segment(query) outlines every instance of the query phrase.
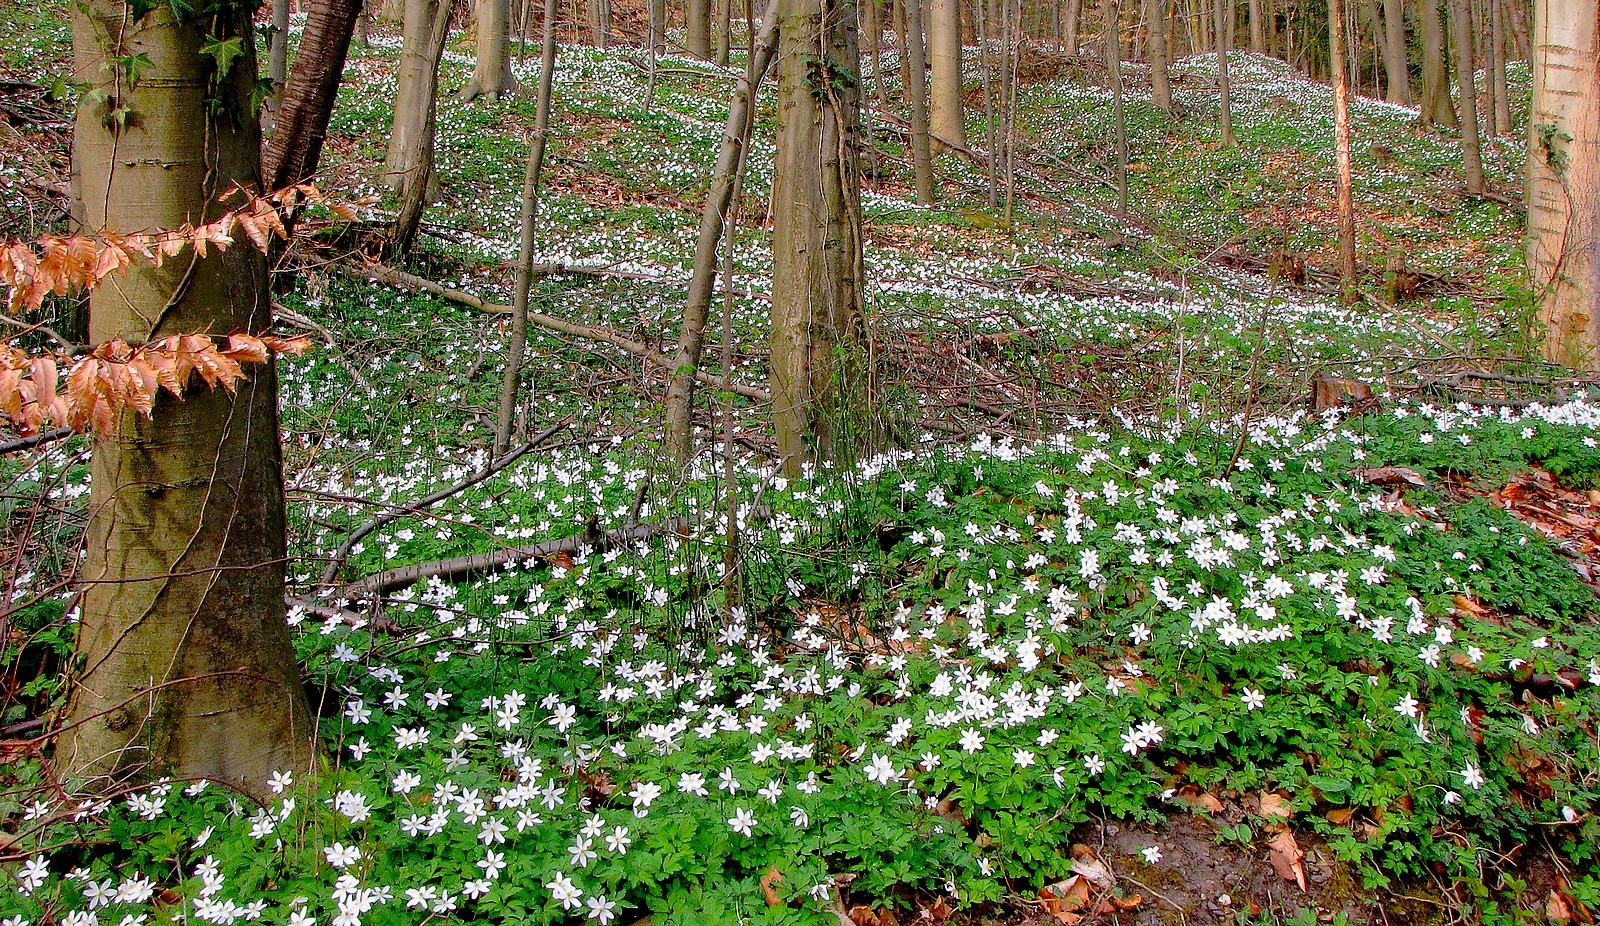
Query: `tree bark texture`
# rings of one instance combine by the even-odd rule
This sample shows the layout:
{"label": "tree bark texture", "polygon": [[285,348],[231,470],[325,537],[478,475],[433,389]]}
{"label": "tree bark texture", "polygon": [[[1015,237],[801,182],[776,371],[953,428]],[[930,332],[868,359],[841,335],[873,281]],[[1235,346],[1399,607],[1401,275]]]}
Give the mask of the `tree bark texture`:
{"label": "tree bark texture", "polygon": [[966,148],[967,140],[964,123],[962,68],[962,21],[960,0],[929,0],[927,23],[927,46],[931,86],[929,131],[935,142]]}
{"label": "tree bark texture", "polygon": [[1473,45],[1473,28],[1470,0],[1451,0],[1451,21],[1460,103],[1460,120],[1461,144],[1467,191],[1475,195],[1483,192],[1485,182],[1482,165],[1475,81],[1475,59]]}
{"label": "tree bark texture", "polygon": [[1221,113],[1221,144],[1225,147],[1233,147],[1236,143],[1233,130],[1232,119],[1231,81],[1229,71],[1228,55],[1231,36],[1230,21],[1233,15],[1233,0],[1213,0],[1215,14],[1215,41],[1217,57],[1219,95]]}
{"label": "tree bark texture", "polygon": [[1510,134],[1513,129],[1506,70],[1505,12],[1504,8],[1506,0],[1490,0],[1490,47],[1493,54],[1490,77],[1494,93],[1495,106],[1492,116],[1492,133],[1498,135]]}
{"label": "tree bark texture", "polygon": [[712,0],[687,0],[685,8],[685,49],[688,54],[703,60],[712,60],[711,37]]}
{"label": "tree bark texture", "polygon": [[1412,101],[1404,13],[1404,0],[1383,0],[1384,38],[1383,46],[1387,80],[1386,100],[1410,107]]}
{"label": "tree bark texture", "polygon": [[1262,0],[1248,0],[1248,23],[1250,34],[1250,50],[1254,53],[1264,53],[1266,46],[1266,34],[1264,16],[1262,8]]}
{"label": "tree bark texture", "polygon": [[510,68],[511,0],[476,0],[476,58],[473,76],[461,94],[463,100],[471,100],[480,96],[495,100],[516,90],[516,82]]}
{"label": "tree bark texture", "polygon": [[535,121],[522,191],[519,230],[519,245],[507,362],[503,377],[495,431],[495,456],[505,453],[510,445],[515,421],[523,356],[526,351],[540,182],[551,116],[553,76],[557,52],[555,25],[560,0],[545,0],[541,55],[541,70],[537,88]]}
{"label": "tree bark texture", "polygon": [[1450,80],[1445,54],[1444,32],[1441,17],[1439,0],[1421,0],[1419,11],[1423,41],[1423,65],[1422,72],[1423,94],[1420,117],[1425,121],[1453,129],[1459,126],[1450,96]]}
{"label": "tree bark texture", "polygon": [[[314,734],[284,616],[285,526],[274,366],[252,365],[236,391],[198,389],[179,401],[163,394],[150,418],[125,410],[114,433],[95,439],[75,676],[56,757],[62,776],[212,778],[260,795],[272,770],[310,771]],[[74,134],[73,161],[87,231],[125,232],[205,221],[226,209],[216,199],[235,184],[260,189],[260,136],[252,95],[257,71],[251,22],[246,14],[202,25],[177,23],[164,3],[138,19],[120,0],[89,0],[72,8],[76,78],[107,91],[104,101],[83,98]],[[161,268],[141,264],[90,295],[90,339],[96,345],[117,337],[133,344],[176,333],[261,331],[270,325],[266,257],[246,243],[225,250],[171,257]],[[242,38],[244,52],[224,77],[216,76],[216,59],[199,51],[209,35]],[[100,64],[110,57],[143,54],[151,62],[134,88]],[[113,106],[129,111],[120,128],[109,118]]]}
{"label": "tree bark texture", "polygon": [[1353,302],[1356,294],[1357,280],[1353,199],[1353,175],[1351,157],[1351,138],[1348,99],[1349,94],[1344,44],[1344,20],[1341,0],[1328,0],[1330,65],[1335,121],[1335,148],[1341,293],[1344,301]]}
{"label": "tree bark texture", "polygon": [[772,201],[774,262],[770,375],[778,450],[783,470],[796,475],[809,464],[828,463],[871,451],[875,441],[870,423],[869,351],[862,297],[862,252],[859,193],[859,71],[855,8],[851,0],[779,0],[778,132]]}
{"label": "tree bark texture", "polygon": [[268,75],[274,84],[274,90],[281,91],[289,73],[287,69],[290,8],[290,0],[272,0],[272,31],[269,43],[269,60]]}
{"label": "tree bark texture", "polygon": [[1529,238],[1527,260],[1544,332],[1543,351],[1547,359],[1586,371],[1600,370],[1600,193],[1600,18],[1593,0],[1534,0],[1533,31],[1531,39],[1533,90],[1528,143],[1527,192]]}
{"label": "tree bark texture", "polygon": [[679,465],[685,465],[693,454],[692,415],[696,372],[699,368],[711,300],[716,289],[716,264],[718,247],[742,169],[754,118],[751,102],[772,61],[776,48],[778,27],[775,0],[765,15],[762,32],[744,75],[734,92],[708,195],[701,214],[693,269],[667,394],[665,420],[668,451]]}
{"label": "tree bark texture", "polygon": [[1170,57],[1166,36],[1167,0],[1144,0],[1146,21],[1149,25],[1149,37],[1146,45],[1151,77],[1152,105],[1167,112],[1172,110],[1169,70]]}
{"label": "tree bark texture", "polygon": [[905,54],[906,94],[911,117],[911,143],[915,190],[918,204],[929,205],[935,201],[936,193],[932,164],[932,148],[929,132],[929,116],[926,60],[921,9],[923,0],[902,0],[905,18]]}
{"label": "tree bark texture", "polygon": [[311,0],[305,29],[287,86],[282,90],[275,127],[263,153],[263,173],[266,189],[273,190],[311,179],[315,176],[354,30],[362,12],[362,0]]}
{"label": "tree bark texture", "polygon": [[[413,246],[423,211],[433,196],[435,183],[435,147],[438,69],[447,40],[451,6],[450,0],[436,0],[426,46],[422,51],[428,69],[420,76],[425,80],[426,97],[421,100],[420,127],[416,130],[410,155],[412,160],[402,166],[396,174],[399,180],[400,205],[388,250],[392,254],[407,255]],[[400,114],[397,110],[396,122],[400,122]]]}
{"label": "tree bark texture", "polygon": [[448,7],[450,0],[404,0],[404,19],[402,25],[402,47],[397,70],[397,87],[393,118],[386,152],[385,175],[390,186],[397,190],[403,188],[410,173],[415,171],[436,93],[438,61],[432,54],[435,15],[441,5]]}

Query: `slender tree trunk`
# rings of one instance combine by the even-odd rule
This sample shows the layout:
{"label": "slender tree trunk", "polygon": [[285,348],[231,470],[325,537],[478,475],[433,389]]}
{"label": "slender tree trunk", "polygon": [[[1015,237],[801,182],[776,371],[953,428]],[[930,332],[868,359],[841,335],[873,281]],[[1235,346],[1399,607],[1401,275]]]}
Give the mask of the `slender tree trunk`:
{"label": "slender tree trunk", "polygon": [[[779,457],[784,471],[796,476],[807,466],[872,452],[878,440],[872,422],[869,349],[862,299],[862,257],[859,194],[859,91],[855,9],[850,0],[779,0],[780,43],[777,106],[779,123],[772,199],[774,259],[770,374]],[[813,93],[812,61],[837,70],[838,79],[827,81],[822,99]]]}
{"label": "slender tree trunk", "polygon": [[667,10],[666,0],[648,0],[649,32],[649,39],[653,54],[658,56],[666,53]]}
{"label": "slender tree trunk", "polygon": [[1419,15],[1423,37],[1424,56],[1422,73],[1423,93],[1421,116],[1423,120],[1453,130],[1459,125],[1450,97],[1450,78],[1446,61],[1444,35],[1440,11],[1440,0],[1421,0]]}
{"label": "slender tree trunk", "polygon": [[974,25],[978,40],[983,92],[986,159],[986,203],[992,208],[998,204],[1000,168],[998,157],[999,150],[993,74],[993,51],[990,39],[988,5],[993,0],[974,0]]}
{"label": "slender tree trunk", "polygon": [[[481,96],[494,101],[516,90],[516,81],[510,69],[510,0],[477,0],[476,13],[476,61],[473,76],[460,95],[465,102]],[[593,4],[604,0],[591,0]]]}
{"label": "slender tree trunk", "polygon": [[1103,0],[1105,60],[1113,103],[1113,118],[1115,135],[1116,181],[1118,196],[1118,218],[1126,220],[1128,203],[1128,187],[1127,166],[1129,158],[1121,67],[1120,12],[1118,0]]}
{"label": "slender tree trunk", "polygon": [[1531,68],[1533,83],[1527,162],[1528,243],[1527,262],[1544,330],[1543,353],[1548,360],[1583,370],[1600,371],[1600,71],[1600,18],[1593,0],[1534,0]]}
{"label": "slender tree trunk", "polygon": [[1506,50],[1504,20],[1504,0],[1490,0],[1490,47],[1492,55],[1490,80],[1495,101],[1492,118],[1494,135],[1509,135],[1513,130],[1506,71]]}
{"label": "slender tree trunk", "polygon": [[1260,54],[1265,52],[1266,47],[1265,24],[1262,7],[1262,0],[1248,0],[1248,22],[1250,34],[1250,50],[1254,53]]}
{"label": "slender tree trunk", "polygon": [[1170,112],[1172,108],[1169,73],[1169,55],[1165,30],[1167,0],[1144,0],[1149,33],[1147,51],[1151,76],[1152,106]]}
{"label": "slender tree trunk", "polygon": [[449,0],[405,0],[404,19],[402,26],[402,45],[397,72],[397,88],[394,114],[388,138],[385,172],[389,185],[397,190],[403,188],[409,175],[415,171],[428,121],[427,116],[436,94],[437,62],[431,56],[433,28],[438,6],[449,6]]}
{"label": "slender tree trunk", "polygon": [[882,41],[881,0],[866,0],[864,7],[866,14],[867,49],[873,77],[872,81],[873,91],[880,106],[887,107],[888,103],[885,83],[882,72],[882,56],[881,51]]}
{"label": "slender tree trunk", "polygon": [[1066,54],[1076,56],[1080,51],[1079,37],[1082,0],[1065,0],[1065,10],[1063,28]]}
{"label": "slender tree trunk", "polygon": [[929,0],[928,40],[931,86],[930,115],[930,133],[936,141],[965,148],[967,141],[964,124],[962,73],[961,15],[960,0]]}
{"label": "slender tree trunk", "polygon": [[1353,303],[1357,297],[1357,280],[1350,127],[1344,41],[1344,20],[1341,0],[1328,0],[1330,66],[1335,118],[1335,140],[1339,251],[1342,300]]}
{"label": "slender tree trunk", "polygon": [[[1515,43],[1519,60],[1532,62],[1533,58],[1531,43],[1531,35],[1528,20],[1521,0],[1514,0],[1510,6],[1511,30]],[[1540,0],[1533,0],[1536,4]]]}
{"label": "slender tree trunk", "polygon": [[1007,230],[1014,228],[1017,100],[1020,64],[1023,51],[1022,18],[1023,0],[1017,0],[1014,24],[1008,9],[1010,0],[1002,0],[1001,6],[1007,26],[1004,46],[1008,49],[1008,60],[1003,101],[1004,113],[1004,197],[1003,220]]}
{"label": "slender tree trunk", "polygon": [[685,49],[688,54],[703,60],[711,60],[711,38],[712,0],[686,0],[685,15]]}
{"label": "slender tree trunk", "polygon": [[[666,400],[665,421],[668,451],[680,466],[687,464],[693,454],[692,420],[696,372],[699,368],[710,305],[716,288],[716,267],[718,247],[744,164],[754,113],[751,103],[775,55],[778,37],[777,0],[770,0],[759,40],[731,100],[728,118],[706,201],[701,214],[694,264]],[[731,375],[725,367],[722,375]],[[731,254],[731,239],[727,246]]]}
{"label": "slender tree trunk", "polygon": [[1480,195],[1484,189],[1484,176],[1482,167],[1475,80],[1475,69],[1473,43],[1473,27],[1469,0],[1451,0],[1451,20],[1454,48],[1456,56],[1460,106],[1461,143],[1467,191],[1472,195]]}
{"label": "slender tree trunk", "polygon": [[399,209],[388,249],[391,255],[407,256],[413,247],[423,211],[433,195],[434,176],[438,68],[447,39],[451,8],[450,0],[438,0],[431,9],[432,19],[427,47],[423,49],[428,69],[423,75],[427,92],[421,114],[422,123],[416,135],[410,161],[400,170]]}
{"label": "slender tree trunk", "polygon": [[549,130],[552,104],[551,97],[557,50],[555,28],[560,0],[544,0],[541,67],[536,96],[536,113],[522,192],[519,231],[519,244],[507,361],[504,373],[495,429],[495,456],[499,457],[509,449],[516,421],[521,371],[527,344],[529,302],[532,280],[541,176]]}
{"label": "slender tree trunk", "polygon": [[286,82],[288,73],[287,56],[289,34],[290,0],[272,0],[272,33],[269,45],[269,77],[273,82],[275,89],[280,92]]}
{"label": "slender tree trunk", "polygon": [[[149,420],[131,409],[122,412],[114,433],[94,439],[77,646],[78,666],[53,759],[60,777],[103,790],[112,780],[213,779],[261,796],[272,771],[312,772],[315,737],[285,619],[285,522],[274,366],[253,364],[235,391],[198,389],[178,401],[161,395]],[[218,198],[234,185],[260,189],[260,140],[254,92],[257,72],[252,23],[240,6],[200,23],[178,24],[165,3],[140,16],[119,0],[88,0],[71,8],[76,78],[102,93],[82,96],[72,146],[84,228],[93,233],[171,228],[219,216]],[[132,344],[178,333],[264,331],[271,323],[265,257],[246,243],[228,249],[171,258],[161,267],[137,265],[90,296],[90,341],[97,345],[118,337]],[[208,37],[240,40],[243,53],[224,77],[216,75],[216,59],[201,50]],[[149,62],[134,88],[102,62],[136,54]],[[118,132],[108,114],[114,105],[134,114]]]}
{"label": "slender tree trunk", "polygon": [[279,189],[315,177],[353,33],[362,14],[362,0],[311,0],[307,21],[292,73],[281,94],[275,128],[263,153],[263,176],[267,189]]}
{"label": "slender tree trunk", "polygon": [[936,199],[929,131],[926,64],[924,49],[921,9],[922,0],[902,0],[905,12],[906,95],[911,113],[911,144],[916,195],[920,205],[931,205]]}
{"label": "slender tree trunk", "polygon": [[1236,143],[1232,126],[1231,85],[1228,57],[1231,35],[1230,20],[1233,14],[1233,0],[1214,0],[1219,93],[1221,110],[1221,144],[1225,147],[1233,147]]}
{"label": "slender tree trunk", "polygon": [[589,22],[592,42],[595,48],[604,49],[608,47],[609,43],[611,24],[611,11],[610,0],[589,0],[588,9]]}
{"label": "slender tree trunk", "polygon": [[1385,39],[1383,43],[1388,85],[1386,99],[1390,102],[1408,106],[1412,105],[1412,100],[1406,39],[1404,11],[1404,0],[1383,0],[1384,32]]}
{"label": "slender tree trunk", "polygon": [[714,7],[715,18],[714,29],[714,60],[720,66],[727,67],[730,60],[732,36],[733,0],[715,0]]}

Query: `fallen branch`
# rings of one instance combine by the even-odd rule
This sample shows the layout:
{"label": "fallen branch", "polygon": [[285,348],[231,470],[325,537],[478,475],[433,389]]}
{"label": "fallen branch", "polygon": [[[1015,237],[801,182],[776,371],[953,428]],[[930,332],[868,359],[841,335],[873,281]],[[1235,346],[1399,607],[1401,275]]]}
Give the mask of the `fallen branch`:
{"label": "fallen branch", "polygon": [[571,536],[546,540],[535,544],[455,557],[383,571],[341,588],[337,597],[351,600],[364,599],[403,588],[422,580],[436,577],[446,581],[456,581],[513,563],[548,558],[560,553],[572,554],[587,546],[603,549],[638,540],[644,540],[666,533],[680,533],[696,522],[696,518],[678,517],[662,522],[637,525],[633,528],[601,532],[586,531]]}
{"label": "fallen branch", "polygon": [[73,428],[61,427],[29,436],[15,439],[0,444],[0,456],[32,448],[61,439],[65,438],[77,433]]}
{"label": "fallen branch", "polygon": [[[357,273],[372,281],[392,284],[424,292],[486,313],[509,314],[511,307],[485,300],[474,294],[448,287],[423,277],[380,264],[373,264]],[[612,345],[665,369],[671,369],[672,359],[648,346],[602,327],[572,323],[543,313],[529,311],[529,323],[551,331]],[[697,381],[761,402],[771,402],[771,396],[767,391],[731,382],[707,372],[699,370],[696,374]],[[559,269],[544,271],[542,267],[557,267],[561,265],[538,265],[535,269],[544,272],[565,272]]]}
{"label": "fallen branch", "polygon": [[425,509],[489,478],[505,469],[539,446],[550,437],[567,426],[573,420],[569,417],[546,429],[497,461],[493,461],[483,469],[432,493],[406,506],[394,508],[379,515],[349,535],[334,554],[324,571],[322,584],[331,584],[353,548],[358,542],[378,529],[403,517],[419,514]]}
{"label": "fallen branch", "polygon": [[325,346],[338,364],[350,374],[356,385],[362,389],[371,391],[370,383],[340,347],[334,335],[329,329],[317,322],[278,303],[273,303],[272,308],[274,318],[279,321],[309,330],[319,335],[324,340]]}

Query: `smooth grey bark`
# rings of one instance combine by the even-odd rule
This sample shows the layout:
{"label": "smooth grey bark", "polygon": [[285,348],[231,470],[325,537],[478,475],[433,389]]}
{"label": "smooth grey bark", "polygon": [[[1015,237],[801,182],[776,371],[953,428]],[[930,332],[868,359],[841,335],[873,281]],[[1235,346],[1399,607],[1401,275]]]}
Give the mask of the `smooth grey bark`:
{"label": "smooth grey bark", "polygon": [[386,154],[385,171],[386,182],[394,189],[401,190],[417,167],[428,126],[428,113],[432,106],[437,89],[437,58],[432,55],[435,15],[440,6],[448,7],[451,0],[404,0],[401,52],[397,69],[397,91]]}
{"label": "smooth grey bark", "polygon": [[1506,56],[1504,0],[1488,0],[1490,21],[1488,46],[1492,57],[1489,64],[1489,81],[1493,93],[1492,134],[1505,135],[1511,133],[1513,128],[1506,71]]}
{"label": "smooth grey bark", "polygon": [[275,91],[280,92],[285,84],[288,76],[287,55],[289,32],[290,0],[272,0],[272,31],[269,44],[269,61],[268,76],[273,82]]}
{"label": "smooth grey bark", "polygon": [[[781,468],[794,476],[811,466],[873,452],[878,443],[869,377],[871,362],[862,294],[862,246],[859,193],[860,189],[859,63],[855,7],[851,0],[780,0],[775,179],[771,196],[773,219],[772,341],[770,363],[774,423]],[[824,93],[813,93],[817,67],[825,70]]]}
{"label": "smooth grey bark", "polygon": [[[286,552],[275,368],[251,364],[235,390],[196,388],[180,400],[158,397],[151,418],[124,409],[113,432],[94,439],[76,654],[78,661],[53,758],[60,781],[79,780],[92,790],[161,777],[215,780],[263,797],[272,771],[313,772],[315,734],[288,631],[283,602]],[[73,140],[73,170],[84,229],[90,233],[169,229],[218,217],[226,208],[217,199],[235,184],[260,189],[260,136],[254,94],[257,70],[252,23],[241,7],[200,24],[178,22],[164,3],[139,16],[122,0],[86,0],[71,7],[75,77],[102,93],[81,96]],[[191,252],[158,266],[139,264],[90,294],[90,341],[139,344],[164,335],[266,330],[271,324],[266,258],[246,243],[201,257]],[[208,36],[241,39],[242,54],[225,77],[217,77],[214,57],[200,51]],[[106,59],[142,54],[149,63],[136,87],[128,87]],[[117,131],[109,113],[122,106],[132,114]]]}
{"label": "smooth grey bark", "polygon": [[1254,53],[1264,53],[1266,48],[1266,32],[1261,0],[1248,0],[1248,25],[1250,33],[1250,50]]}
{"label": "smooth grey bark", "polygon": [[510,339],[495,427],[495,457],[506,453],[515,427],[522,365],[526,350],[541,176],[551,116],[553,76],[556,64],[557,46],[555,31],[559,0],[544,0],[541,69],[536,94],[536,112],[522,191],[519,225],[519,247],[513,298]]}
{"label": "smooth grey bark", "polygon": [[1344,42],[1344,20],[1341,0],[1328,0],[1330,67],[1335,116],[1335,149],[1341,296],[1343,301],[1353,303],[1357,297],[1357,279],[1353,198],[1353,175],[1351,157],[1351,137],[1348,98],[1349,94]]}
{"label": "smooth grey bark", "polygon": [[1404,11],[1404,0],[1383,0],[1384,38],[1383,47],[1387,81],[1386,100],[1408,106],[1412,105],[1412,99],[1406,38]]}
{"label": "smooth grey bark", "polygon": [[1600,23],[1594,0],[1537,0],[1534,5],[1531,63],[1533,80],[1526,177],[1529,232],[1527,262],[1544,332],[1543,353],[1551,361],[1591,372],[1600,368],[1600,200]]}
{"label": "smooth grey bark", "polygon": [[930,106],[929,131],[936,143],[966,148],[967,140],[964,123],[962,68],[962,21],[960,0],[929,0],[927,23],[927,48],[930,73]]}
{"label": "smooth grey bark", "polygon": [[[421,76],[426,82],[427,97],[421,101],[421,126],[417,130],[410,154],[411,160],[399,169],[399,209],[388,247],[389,255],[407,256],[414,244],[423,211],[432,198],[436,184],[435,169],[435,148],[438,68],[447,40],[451,7],[450,0],[438,0],[431,11],[432,20],[426,46],[422,51],[428,68]],[[400,114],[397,110],[396,122],[400,122]]]}
{"label": "smooth grey bark", "polygon": [[1171,112],[1172,106],[1169,72],[1169,53],[1166,36],[1167,0],[1144,0],[1145,12],[1149,33],[1146,47],[1151,76],[1152,105],[1160,109]]}
{"label": "smooth grey bark", "polygon": [[688,54],[703,60],[712,60],[711,38],[712,0],[686,0],[685,13],[685,49]]}
{"label": "smooth grey bark", "polygon": [[1225,147],[1232,147],[1236,145],[1233,129],[1232,116],[1231,83],[1228,58],[1231,40],[1231,21],[1233,13],[1233,0],[1213,0],[1215,16],[1215,42],[1217,54],[1218,80],[1221,115],[1221,144]]}
{"label": "smooth grey bark", "polygon": [[921,10],[922,0],[901,0],[905,18],[905,43],[903,51],[905,57],[906,95],[911,117],[911,147],[916,197],[919,204],[930,205],[937,199],[932,164],[932,148],[929,130],[926,60]]}
{"label": "smooth grey bark", "polygon": [[1121,72],[1120,9],[1118,0],[1103,0],[1102,11],[1104,30],[1104,51],[1109,87],[1112,95],[1115,157],[1115,177],[1118,196],[1118,217],[1126,220],[1128,204],[1128,181],[1127,177],[1128,147],[1123,83]]}
{"label": "smooth grey bark", "polygon": [[[777,0],[770,0],[758,42],[730,102],[729,113],[707,197],[701,213],[693,269],[676,351],[672,363],[665,413],[667,450],[679,465],[686,465],[693,453],[692,419],[696,372],[699,368],[710,304],[716,289],[716,266],[719,242],[744,168],[746,152],[755,114],[751,104],[776,52],[778,33]],[[726,249],[731,254],[731,240]]]}
{"label": "smooth grey bark", "polygon": [[481,96],[493,100],[516,91],[516,81],[510,66],[511,0],[477,0],[476,7],[477,20],[475,37],[476,57],[473,75],[460,94],[463,101],[469,101]]}
{"label": "smooth grey bark", "polygon": [[1459,125],[1451,100],[1449,71],[1447,67],[1443,26],[1441,21],[1440,0],[1421,0],[1418,14],[1423,38],[1423,50],[1421,118],[1425,122],[1453,129]]}
{"label": "smooth grey bark", "polygon": [[1450,0],[1452,37],[1457,66],[1457,82],[1460,104],[1461,143],[1466,186],[1469,194],[1477,195],[1483,193],[1485,180],[1482,166],[1475,80],[1475,58],[1473,44],[1473,28],[1470,0]]}

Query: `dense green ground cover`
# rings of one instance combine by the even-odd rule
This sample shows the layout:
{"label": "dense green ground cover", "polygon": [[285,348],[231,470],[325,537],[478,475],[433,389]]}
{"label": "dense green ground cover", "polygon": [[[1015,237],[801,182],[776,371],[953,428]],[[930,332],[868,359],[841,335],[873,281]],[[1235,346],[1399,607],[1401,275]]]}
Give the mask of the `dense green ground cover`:
{"label": "dense green ground cover", "polygon": [[[736,405],[736,480],[709,450],[686,475],[663,473],[653,454],[661,384],[621,354],[539,335],[527,413],[535,428],[569,418],[558,449],[531,456],[421,515],[390,522],[352,549],[343,576],[603,528],[683,517],[682,530],[394,593],[379,627],[299,609],[290,613],[329,749],[320,775],[285,774],[278,795],[259,806],[199,783],[167,782],[87,803],[52,787],[38,753],[19,748],[0,775],[0,840],[14,860],[0,902],[6,926],[249,922],[346,926],[433,921],[718,923],[829,920],[836,898],[913,917],[941,898],[967,918],[1028,916],[1038,888],[1070,874],[1073,847],[1111,824],[1139,826],[1145,852],[1109,860],[1152,879],[1178,856],[1160,821],[1216,798],[1218,839],[1265,861],[1278,821],[1260,815],[1262,792],[1285,795],[1298,838],[1371,889],[1353,897],[1289,894],[1260,918],[1304,904],[1361,919],[1380,897],[1419,892],[1509,923],[1541,910],[1556,865],[1579,901],[1600,902],[1596,778],[1600,671],[1595,597],[1562,547],[1485,497],[1533,465],[1586,489],[1600,471],[1595,406],[1579,401],[1505,408],[1409,395],[1420,377],[1470,356],[1523,370],[1514,212],[1457,196],[1454,142],[1413,129],[1408,111],[1364,100],[1356,105],[1365,261],[1378,266],[1393,247],[1441,282],[1439,299],[1399,308],[1355,307],[1206,258],[1215,251],[1330,253],[1328,92],[1269,61],[1237,57],[1239,149],[1217,148],[1207,61],[1179,64],[1180,121],[1154,112],[1131,87],[1134,216],[1111,215],[1105,94],[1081,65],[1041,64],[1022,100],[1027,161],[1020,217],[1008,228],[981,195],[982,170],[947,156],[945,200],[929,209],[908,202],[901,154],[880,125],[882,179],[866,196],[871,307],[885,343],[976,344],[982,334],[1027,332],[996,351],[969,350],[966,376],[905,362],[890,402],[908,446],[795,482],[772,475],[759,408]],[[499,325],[457,305],[351,279],[312,260],[284,304],[333,330],[340,345],[283,368],[296,589],[327,609],[343,603],[312,583],[371,502],[402,505],[480,469],[505,341]],[[540,309],[649,340],[673,338],[698,205],[723,119],[727,72],[681,58],[665,61],[651,106],[638,52],[563,46],[540,260],[648,273],[658,280],[558,275],[539,281]],[[419,270],[461,288],[504,298],[531,103],[441,105],[441,191]],[[48,711],[71,640],[71,601],[52,586],[71,565],[86,484],[81,445],[4,463],[10,522],[31,510],[13,634],[4,640],[7,724]],[[353,196],[377,191],[398,44],[382,30],[354,58],[329,145],[329,186]],[[771,144],[755,144],[735,263],[734,378],[762,382]],[[58,24],[5,6],[6,66],[43,81],[64,49]],[[1308,373],[1321,369],[1388,386],[1384,410],[1358,417],[1300,411]],[[1519,144],[1506,140],[1488,158],[1494,184],[1514,185]],[[1363,470],[1408,466],[1427,486],[1369,485]],[[959,398],[1017,408],[1000,421],[949,414]],[[444,63],[447,88],[466,81],[465,35]],[[730,493],[738,522],[734,571],[724,553]]]}

